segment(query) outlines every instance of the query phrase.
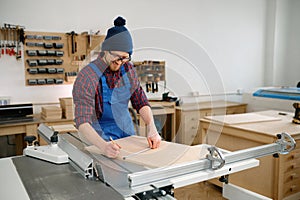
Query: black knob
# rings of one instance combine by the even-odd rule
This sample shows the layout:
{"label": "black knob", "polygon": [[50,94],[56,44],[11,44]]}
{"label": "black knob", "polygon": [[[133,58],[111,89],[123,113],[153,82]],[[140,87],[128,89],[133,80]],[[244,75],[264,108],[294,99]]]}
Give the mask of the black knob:
{"label": "black knob", "polygon": [[273,154],[274,159],[275,158],[279,158],[279,154],[278,153],[274,153],[276,154]]}
{"label": "black knob", "polygon": [[32,135],[28,135],[30,136],[26,136],[25,135],[24,140],[29,143],[28,144],[30,147],[35,139],[36,141],[36,136]]}
{"label": "black knob", "polygon": [[40,145],[39,141],[35,141],[34,144],[34,146],[40,146]]}
{"label": "black knob", "polygon": [[224,182],[224,183],[228,184],[228,178],[225,176],[221,176],[219,179],[220,182]]}
{"label": "black knob", "polygon": [[281,134],[277,134],[277,138],[280,139],[282,138],[282,135]]}
{"label": "black knob", "polygon": [[56,130],[51,137],[50,139],[51,143],[57,143],[58,141],[58,133]]}

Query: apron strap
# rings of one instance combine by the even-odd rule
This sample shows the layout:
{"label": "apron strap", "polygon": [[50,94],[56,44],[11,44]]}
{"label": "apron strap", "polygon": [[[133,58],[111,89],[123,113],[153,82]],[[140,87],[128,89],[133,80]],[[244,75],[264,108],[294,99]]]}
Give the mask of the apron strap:
{"label": "apron strap", "polygon": [[100,79],[100,78],[102,75],[103,74],[100,70],[94,63],[90,63],[89,66],[92,67],[93,71],[97,74],[99,79]]}

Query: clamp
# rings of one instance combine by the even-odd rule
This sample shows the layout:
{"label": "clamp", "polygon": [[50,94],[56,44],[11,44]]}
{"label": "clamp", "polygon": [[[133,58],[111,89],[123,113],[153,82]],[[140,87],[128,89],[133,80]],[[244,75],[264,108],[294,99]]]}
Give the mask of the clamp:
{"label": "clamp", "polygon": [[215,146],[212,146],[208,147],[209,154],[206,156],[208,160],[210,160],[211,167],[214,171],[215,170],[222,168],[225,164],[225,159],[223,155],[220,150],[216,147]]}
{"label": "clamp", "polygon": [[279,144],[281,147],[281,149],[279,153],[282,154],[287,154],[293,150],[294,150],[296,146],[296,142],[295,142],[294,138],[293,138],[288,134],[284,132],[282,133],[277,135],[278,140],[275,143]]}

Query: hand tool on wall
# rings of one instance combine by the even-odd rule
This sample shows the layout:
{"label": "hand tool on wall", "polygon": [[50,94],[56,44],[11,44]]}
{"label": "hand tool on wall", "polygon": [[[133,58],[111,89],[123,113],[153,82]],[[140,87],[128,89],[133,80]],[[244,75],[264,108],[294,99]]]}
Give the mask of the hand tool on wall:
{"label": "hand tool on wall", "polygon": [[35,45],[37,47],[44,47],[44,43],[42,42],[36,42]]}
{"label": "hand tool on wall", "polygon": [[27,62],[30,67],[37,66],[38,65],[38,61],[37,60],[27,59]]}
{"label": "hand tool on wall", "polygon": [[27,55],[30,56],[37,56],[37,51],[35,50],[26,50]]}
{"label": "hand tool on wall", "polygon": [[2,35],[1,50],[1,54],[4,55],[5,55],[6,52],[5,49],[6,33],[6,31],[3,27],[2,30]]}
{"label": "hand tool on wall", "polygon": [[88,45],[90,46],[88,46],[90,50],[92,46],[92,30],[90,30],[90,32],[88,36]]}
{"label": "hand tool on wall", "polygon": [[61,37],[59,36],[52,36],[52,40],[61,40]]}
{"label": "hand tool on wall", "polygon": [[81,35],[85,37],[86,37],[86,47],[85,48],[86,54],[88,54],[88,50],[90,45],[90,36],[88,32],[86,31],[84,32],[82,32]]}
{"label": "hand tool on wall", "polygon": [[53,43],[44,43],[44,48],[49,49],[53,48]]}
{"label": "hand tool on wall", "polygon": [[43,74],[47,73],[47,69],[45,68],[38,68],[38,72],[39,74]]}
{"label": "hand tool on wall", "polygon": [[3,38],[0,45],[1,45],[1,54],[6,54],[12,56],[16,56],[16,60],[17,59],[21,58],[21,53],[20,42],[24,43],[24,29],[25,27],[17,25],[8,24],[4,24],[4,26],[5,27],[1,28],[2,38]]}
{"label": "hand tool on wall", "polygon": [[9,36],[9,31],[5,26],[5,54],[8,55],[9,53],[9,46],[8,48],[9,44],[8,46]]}
{"label": "hand tool on wall", "polygon": [[50,78],[47,78],[46,81],[47,84],[54,84],[55,82],[54,83],[54,79]]}
{"label": "hand tool on wall", "polygon": [[56,49],[62,49],[64,45],[63,43],[53,43],[53,47]]}
{"label": "hand tool on wall", "polygon": [[152,91],[153,93],[158,92],[158,83],[156,82],[152,82]]}
{"label": "hand tool on wall", "polygon": [[56,65],[62,65],[63,64],[63,60],[61,59],[56,59],[55,62]]}
{"label": "hand tool on wall", "polygon": [[2,49],[2,27],[0,30],[0,57],[1,59]]}
{"label": "hand tool on wall", "polygon": [[53,79],[55,80],[55,84],[63,84],[63,79]]}
{"label": "hand tool on wall", "polygon": [[13,37],[14,33],[13,35],[13,30],[10,25],[7,25],[8,35],[8,50],[7,54],[11,56],[14,55],[14,45],[13,41],[14,39]]}
{"label": "hand tool on wall", "polygon": [[29,79],[28,82],[29,85],[36,85],[37,84],[37,80],[35,79]]}
{"label": "hand tool on wall", "polygon": [[[79,35],[74,32],[75,31],[70,31],[72,32],[66,34],[69,36],[71,36],[71,52],[73,55],[76,51],[77,53],[77,45],[76,36]],[[69,39],[68,41],[68,47],[69,45]]]}
{"label": "hand tool on wall", "polygon": [[146,82],[146,92],[150,92],[152,90],[151,85],[150,83]]}
{"label": "hand tool on wall", "polygon": [[17,46],[16,59],[20,59],[22,54],[21,49],[20,43],[23,43],[24,44],[25,37],[24,36],[24,29],[19,27],[18,25],[17,30]]}
{"label": "hand tool on wall", "polygon": [[11,29],[12,31],[12,42],[11,55],[14,56],[16,55],[17,39],[17,34],[16,36],[17,31],[16,28]]}

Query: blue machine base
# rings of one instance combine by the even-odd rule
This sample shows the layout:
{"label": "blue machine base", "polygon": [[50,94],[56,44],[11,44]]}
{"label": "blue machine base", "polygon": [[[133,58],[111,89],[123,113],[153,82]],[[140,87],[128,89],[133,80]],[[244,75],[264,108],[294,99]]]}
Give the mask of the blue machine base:
{"label": "blue machine base", "polygon": [[284,87],[280,88],[276,88],[260,89],[253,93],[253,96],[271,98],[282,99],[289,100],[293,100],[300,101],[300,88],[294,87]]}

